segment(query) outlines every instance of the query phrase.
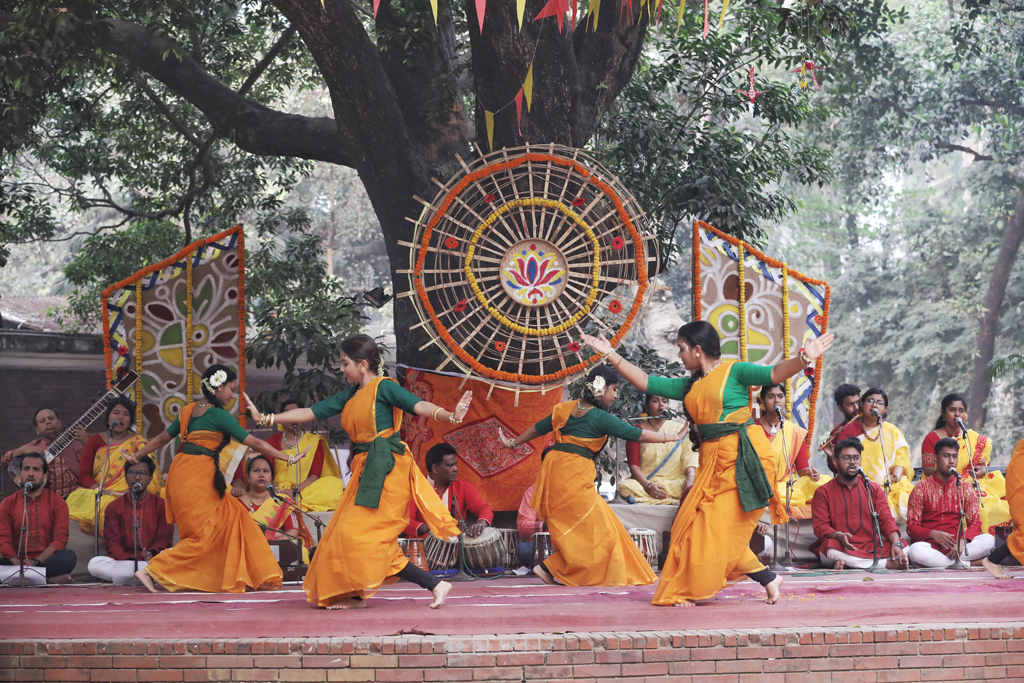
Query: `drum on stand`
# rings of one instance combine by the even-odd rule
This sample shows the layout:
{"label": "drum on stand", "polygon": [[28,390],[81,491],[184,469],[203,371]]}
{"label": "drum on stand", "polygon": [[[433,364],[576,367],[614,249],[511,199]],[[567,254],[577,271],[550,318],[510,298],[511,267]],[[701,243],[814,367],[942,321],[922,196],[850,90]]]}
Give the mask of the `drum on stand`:
{"label": "drum on stand", "polygon": [[429,571],[424,548],[424,543],[423,539],[413,538],[408,539],[399,539],[399,544],[409,561],[416,566],[425,571]]}
{"label": "drum on stand", "polygon": [[502,534],[496,529],[487,526],[477,538],[472,538],[465,534],[461,536],[464,547],[466,568],[470,571],[478,574],[494,569],[499,569],[503,572],[504,568],[503,564],[506,557],[506,543]]}
{"label": "drum on stand", "polygon": [[443,571],[455,568],[458,559],[459,547],[459,539],[445,540],[428,533],[426,539],[409,539],[413,540],[419,540],[425,552],[426,558],[426,563],[431,571]]}
{"label": "drum on stand", "polygon": [[657,569],[658,565],[658,555],[656,543],[656,531],[645,528],[634,528],[627,530],[630,536],[653,569]]}
{"label": "drum on stand", "polygon": [[549,532],[537,532],[532,535],[531,539],[533,543],[533,547],[531,555],[531,568],[535,567],[544,561],[554,552],[550,534]]}
{"label": "drum on stand", "polygon": [[520,538],[517,529],[510,529],[498,528],[497,531],[501,534],[505,547],[505,555],[504,562],[502,566],[506,569],[514,569],[518,567],[519,563],[516,558],[516,548],[520,541]]}

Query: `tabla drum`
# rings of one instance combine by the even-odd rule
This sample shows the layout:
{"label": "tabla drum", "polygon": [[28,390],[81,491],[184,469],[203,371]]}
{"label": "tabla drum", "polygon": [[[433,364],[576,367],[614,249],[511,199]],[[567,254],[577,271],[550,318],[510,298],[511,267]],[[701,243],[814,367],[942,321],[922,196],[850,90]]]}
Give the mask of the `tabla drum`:
{"label": "tabla drum", "polygon": [[438,538],[429,532],[427,537],[421,541],[426,555],[426,563],[431,571],[448,570],[455,567],[458,559],[459,547],[459,540],[446,540]]}
{"label": "tabla drum", "polygon": [[643,528],[635,528],[627,530],[630,536],[652,568],[656,568],[658,564],[658,555],[656,543],[656,534],[654,530]]}
{"label": "tabla drum", "polygon": [[502,566],[506,569],[512,569],[517,568],[519,564],[516,558],[516,548],[520,540],[517,529],[510,529],[498,528],[497,530],[501,535],[504,542],[505,550],[505,557]]}
{"label": "tabla drum", "polygon": [[533,543],[533,547],[531,555],[531,568],[535,567],[548,558],[554,552],[549,532],[537,532],[532,535],[531,539]]}
{"label": "tabla drum", "polygon": [[425,571],[429,570],[424,549],[424,543],[423,539],[413,538],[407,539],[400,539],[400,546],[411,563]]}
{"label": "tabla drum", "polygon": [[471,538],[465,533],[461,536],[465,551],[465,560],[467,567],[470,571],[477,572],[497,568],[502,568],[506,555],[506,545],[502,534],[496,529],[487,526],[477,538]]}

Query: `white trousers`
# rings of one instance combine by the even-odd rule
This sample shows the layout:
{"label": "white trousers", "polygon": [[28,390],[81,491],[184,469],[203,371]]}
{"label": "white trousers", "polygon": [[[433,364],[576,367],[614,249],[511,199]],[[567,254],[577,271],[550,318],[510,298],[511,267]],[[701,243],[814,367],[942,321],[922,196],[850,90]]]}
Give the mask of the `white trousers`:
{"label": "white trousers", "polygon": [[[870,557],[866,558],[853,556],[835,549],[829,549],[826,556],[826,554],[819,553],[819,561],[825,566],[830,568],[834,567],[837,561],[842,561],[847,568],[856,569],[867,569],[871,567],[874,559]],[[879,555],[879,564],[884,567],[887,557]]]}
{"label": "white trousers", "polygon": [[771,555],[773,548],[773,542],[771,536],[766,534],[764,537],[764,554]]}
{"label": "white trousers", "polygon": [[[911,562],[922,567],[937,568],[944,568],[953,565],[955,560],[936,549],[927,540],[911,544],[907,551],[907,555]],[[966,545],[960,559],[964,564],[968,564],[972,561],[981,559],[988,556],[994,548],[995,540],[994,536],[989,534],[980,534]]]}
{"label": "white trousers", "polygon": [[[89,561],[88,568],[89,574],[99,579],[121,586],[140,583],[134,578],[135,564],[132,560],[119,561],[107,556],[96,556]],[[138,569],[143,569],[148,563],[144,561],[138,561]]]}

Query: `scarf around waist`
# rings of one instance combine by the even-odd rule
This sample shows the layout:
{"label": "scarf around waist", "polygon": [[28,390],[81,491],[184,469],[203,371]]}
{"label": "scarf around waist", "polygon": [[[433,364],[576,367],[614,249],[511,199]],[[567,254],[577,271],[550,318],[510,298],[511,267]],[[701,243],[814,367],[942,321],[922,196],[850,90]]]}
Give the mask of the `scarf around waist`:
{"label": "scarf around waist", "polygon": [[698,425],[697,430],[702,442],[716,440],[734,434],[738,434],[738,446],[736,466],[736,478],[737,488],[744,511],[749,512],[767,507],[775,493],[769,481],[757,452],[750,440],[747,428],[755,424],[752,417],[745,422],[724,422]]}
{"label": "scarf around waist", "polygon": [[406,445],[401,439],[400,432],[396,432],[389,437],[378,436],[367,442],[353,442],[353,454],[368,453],[359,482],[355,501],[356,505],[373,509],[378,509],[380,500],[387,475],[392,471],[396,463],[394,453],[404,454],[406,450]]}
{"label": "scarf around waist", "polygon": [[595,452],[583,446],[569,442],[560,442],[553,445],[553,450],[575,454],[590,460],[595,460],[596,456]]}

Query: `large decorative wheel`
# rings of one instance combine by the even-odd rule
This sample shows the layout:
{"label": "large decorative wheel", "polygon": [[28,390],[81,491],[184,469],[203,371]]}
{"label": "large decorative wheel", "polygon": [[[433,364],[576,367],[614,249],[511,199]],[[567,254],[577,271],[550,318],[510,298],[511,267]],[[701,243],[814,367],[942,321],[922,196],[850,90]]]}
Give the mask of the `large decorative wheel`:
{"label": "large decorative wheel", "polygon": [[408,292],[435,343],[445,351],[447,358],[438,369],[458,370],[508,388],[557,386],[584,372],[597,360],[579,341],[579,331],[602,332],[617,345],[636,322],[648,300],[658,256],[654,233],[636,202],[611,174],[582,150],[553,146],[505,149],[468,164],[443,187],[417,222]]}

